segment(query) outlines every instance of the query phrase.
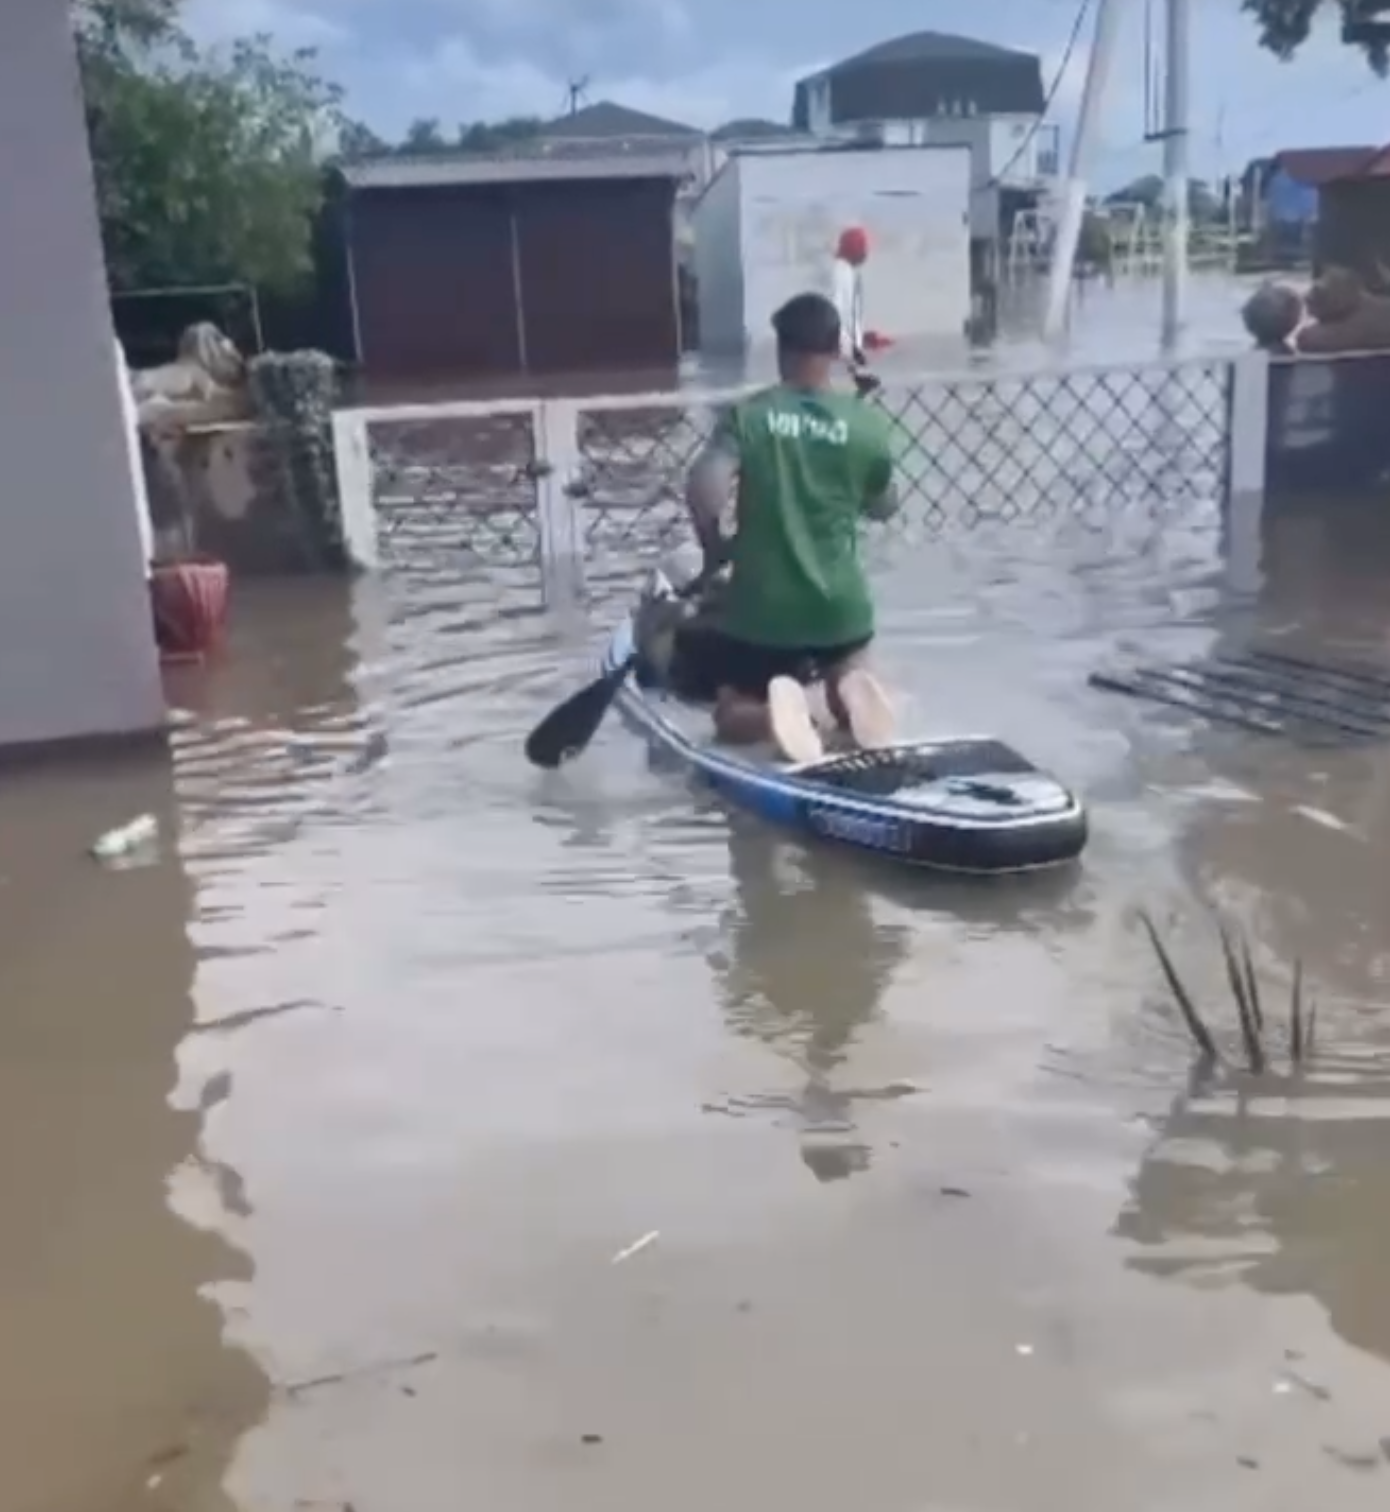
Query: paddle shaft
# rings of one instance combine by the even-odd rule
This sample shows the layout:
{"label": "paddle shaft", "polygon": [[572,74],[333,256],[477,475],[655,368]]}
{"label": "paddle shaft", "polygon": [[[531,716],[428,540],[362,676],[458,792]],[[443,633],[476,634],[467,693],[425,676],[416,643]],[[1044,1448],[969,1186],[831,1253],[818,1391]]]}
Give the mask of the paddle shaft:
{"label": "paddle shaft", "polygon": [[[640,653],[635,650],[623,662],[605,672],[554,709],[533,729],[525,744],[526,755],[533,764],[548,769],[554,769],[584,750],[597,732],[628,676],[638,664]],[[718,568],[707,567],[688,583],[673,590],[677,598],[690,598],[702,591]]]}

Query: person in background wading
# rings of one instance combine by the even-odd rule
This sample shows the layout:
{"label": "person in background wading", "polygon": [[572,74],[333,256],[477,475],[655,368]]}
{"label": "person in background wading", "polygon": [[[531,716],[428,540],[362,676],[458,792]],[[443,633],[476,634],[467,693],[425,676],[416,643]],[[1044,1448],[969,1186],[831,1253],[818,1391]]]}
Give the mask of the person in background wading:
{"label": "person in background wading", "polygon": [[867,372],[864,319],[864,269],[869,253],[867,233],[858,226],[844,229],[839,238],[832,271],[832,298],[839,317],[841,333],[840,353],[859,393],[865,394],[879,387],[878,381]]}

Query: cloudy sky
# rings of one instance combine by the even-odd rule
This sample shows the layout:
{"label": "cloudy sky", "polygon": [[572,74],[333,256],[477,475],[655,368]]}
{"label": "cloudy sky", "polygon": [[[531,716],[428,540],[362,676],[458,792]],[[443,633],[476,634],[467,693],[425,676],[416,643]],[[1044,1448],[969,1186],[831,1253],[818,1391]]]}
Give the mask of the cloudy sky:
{"label": "cloudy sky", "polygon": [[[510,115],[559,113],[568,80],[588,76],[590,94],[705,127],[735,116],[787,117],[795,78],[880,40],[921,28],[961,32],[1041,53],[1049,81],[1061,63],[1078,0],[876,0],[871,4],[832,4],[825,0],[606,0],[187,0],[190,26],[204,41],[266,31],[286,44],[318,47],[323,69],[346,87],[349,112],[386,136],[398,136],[415,117],[437,116],[444,125]],[[1390,83],[1375,81],[1359,55],[1342,48],[1329,28],[1293,64],[1283,65],[1257,49],[1253,27],[1234,0],[1195,0],[1194,164],[1204,175],[1229,171],[1253,156],[1286,146],[1378,143],[1390,140]],[[1160,148],[1143,144],[1143,0],[1129,0],[1123,51],[1112,80],[1098,177],[1118,184],[1156,167]],[[1086,55],[1082,47],[1061,81],[1057,112],[1064,125],[1076,99]]]}

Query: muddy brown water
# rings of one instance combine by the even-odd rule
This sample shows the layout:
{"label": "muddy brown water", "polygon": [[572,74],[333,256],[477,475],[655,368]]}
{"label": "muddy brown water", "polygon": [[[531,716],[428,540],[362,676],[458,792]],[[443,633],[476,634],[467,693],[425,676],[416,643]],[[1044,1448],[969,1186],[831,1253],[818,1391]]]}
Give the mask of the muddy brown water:
{"label": "muddy brown water", "polygon": [[[616,724],[563,775],[527,771],[518,744],[534,718],[580,678],[620,590],[601,582],[587,621],[540,615],[526,570],[478,572],[447,556],[361,584],[248,586],[238,597],[233,653],[214,673],[181,677],[174,757],[7,776],[0,794],[0,1212],[0,1451],[6,1512],[429,1512],[727,1506],[897,1512],[1085,1512],[1383,1506],[1390,1487],[1390,1313],[1382,1277],[1390,1221],[1386,857],[1390,839],[1390,752],[1300,752],[1088,690],[1085,674],[1117,649],[1180,653],[1257,630],[1384,654],[1390,544],[1367,511],[1284,514],[1266,530],[1267,584],[1255,600],[1233,599],[1201,510],[1120,519],[1105,532],[1015,526],[880,552],[884,664],[918,729],[997,731],[1087,792],[1095,838],[1074,876],[974,886],[900,877],[780,838],[653,767]],[[1206,908],[1243,921],[1272,996],[1300,954],[1320,1003],[1320,1050],[1305,1074],[1189,1086],[1190,1051],[1134,919],[1151,907],[1230,1047],[1236,1036]],[[166,844],[157,864],[106,872],[83,855],[95,834],[143,809],[161,816]]]}
{"label": "muddy brown water", "polygon": [[[1228,587],[1209,510],[1198,503],[879,540],[883,662],[916,730],[999,733],[1086,792],[1095,836],[1075,874],[1002,885],[908,879],[776,836],[653,766],[616,723],[563,775],[529,772],[518,745],[535,718],[582,679],[637,566],[615,543],[584,612],[541,614],[531,567],[480,569],[443,538],[389,543],[394,566],[374,582],[244,586],[226,661],[170,683],[180,717],[170,756],[7,774],[0,788],[0,1509],[14,1512],[455,1512],[464,1504],[536,1512],[728,1506],[892,1512],[1183,1512],[1382,1507],[1390,1487],[1390,1312],[1380,1275],[1389,1231],[1390,985],[1382,875],[1390,837],[1390,752],[1307,752],[1091,691],[1086,674],[1115,655],[1193,654],[1255,635],[1386,658],[1390,535],[1366,502],[1271,513],[1259,594]],[[1152,909],[1232,1055],[1238,1040],[1209,914],[1214,906],[1246,929],[1272,1002],[1301,958],[1320,1009],[1316,1058],[1292,1077],[1276,1032],[1272,1074],[1193,1082],[1190,1049],[1135,918]],[[143,810],[160,816],[165,844],[155,864],[103,871],[84,855],[95,835]],[[499,518],[493,558],[524,557],[526,532]]]}

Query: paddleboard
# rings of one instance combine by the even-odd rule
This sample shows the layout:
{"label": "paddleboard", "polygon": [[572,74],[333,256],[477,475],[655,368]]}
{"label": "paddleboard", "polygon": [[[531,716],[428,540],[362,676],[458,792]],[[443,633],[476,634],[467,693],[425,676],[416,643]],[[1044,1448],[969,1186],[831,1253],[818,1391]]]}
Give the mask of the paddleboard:
{"label": "paddleboard", "polygon": [[[630,672],[617,695],[617,710],[631,731],[735,805],[805,838],[839,845],[898,864],[935,871],[978,874],[1016,873],[1070,864],[1081,854],[1088,836],[1088,817],[1077,795],[1004,742],[986,734],[900,741],[878,750],[831,754],[801,766],[779,762],[767,754],[715,744],[709,714]],[[603,658],[603,672],[615,671],[636,656],[637,612],[637,607],[614,628]],[[671,595],[670,583],[657,572],[644,592],[649,596]]]}

